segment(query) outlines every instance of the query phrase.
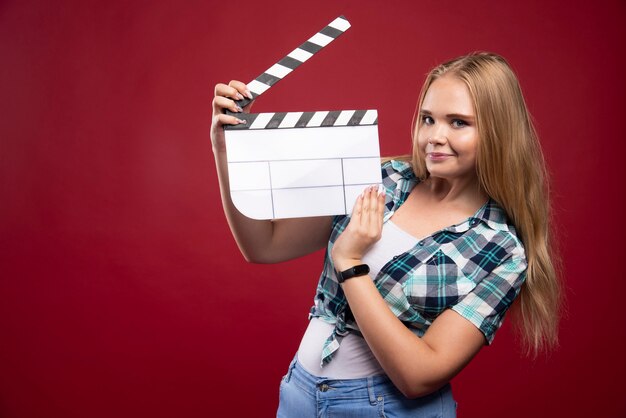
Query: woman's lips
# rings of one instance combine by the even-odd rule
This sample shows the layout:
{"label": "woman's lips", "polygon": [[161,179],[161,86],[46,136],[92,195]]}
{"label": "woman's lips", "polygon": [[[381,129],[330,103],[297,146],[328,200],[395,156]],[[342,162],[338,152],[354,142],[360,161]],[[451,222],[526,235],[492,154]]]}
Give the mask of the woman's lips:
{"label": "woman's lips", "polygon": [[452,154],[442,153],[427,153],[427,158],[428,158],[433,161],[441,161],[446,159],[452,156]]}

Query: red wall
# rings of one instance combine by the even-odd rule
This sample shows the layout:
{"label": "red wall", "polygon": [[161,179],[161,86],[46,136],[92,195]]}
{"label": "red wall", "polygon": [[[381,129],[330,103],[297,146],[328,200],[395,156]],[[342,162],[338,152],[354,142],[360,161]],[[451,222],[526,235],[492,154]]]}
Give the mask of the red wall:
{"label": "red wall", "polygon": [[273,416],[277,404],[278,383],[298,345],[321,266],[321,253],[280,265],[249,265],[239,255],[222,214],[208,134],[213,84],[233,78],[248,82],[341,13],[354,25],[344,36],[267,93],[255,106],[255,111],[282,111],[378,108],[382,154],[409,152],[409,126],[423,76],[434,64],[473,50],[492,50],[507,57],[519,74],[550,165],[568,298],[568,313],[562,325],[561,349],[534,362],[522,356],[509,324],[454,382],[461,417],[625,417],[624,386],[626,342],[624,253],[625,137],[625,7],[623,1],[570,2],[430,1],[249,1],[228,2],[159,0],[126,2],[3,0],[0,9],[0,417],[140,417]]}

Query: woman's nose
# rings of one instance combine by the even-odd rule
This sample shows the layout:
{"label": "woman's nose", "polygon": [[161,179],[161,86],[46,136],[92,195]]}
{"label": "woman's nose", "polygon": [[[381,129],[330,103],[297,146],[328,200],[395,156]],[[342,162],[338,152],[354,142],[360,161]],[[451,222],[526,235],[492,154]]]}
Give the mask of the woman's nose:
{"label": "woman's nose", "polygon": [[435,126],[434,126],[428,139],[428,142],[432,144],[438,144],[445,143],[447,140],[447,132],[445,128],[440,124]]}

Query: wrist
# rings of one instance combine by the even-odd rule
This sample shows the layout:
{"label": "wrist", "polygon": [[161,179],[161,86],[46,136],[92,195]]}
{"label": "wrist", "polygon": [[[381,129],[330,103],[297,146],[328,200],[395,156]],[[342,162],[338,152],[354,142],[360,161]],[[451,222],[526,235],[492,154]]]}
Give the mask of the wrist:
{"label": "wrist", "polygon": [[364,276],[368,276],[370,269],[367,264],[359,264],[341,271],[337,271],[337,280],[339,284],[343,284],[347,280],[354,278],[362,277]]}
{"label": "wrist", "polygon": [[212,142],[212,151],[215,157],[218,158],[223,156],[225,157],[227,153],[225,142],[210,141]]}
{"label": "wrist", "polygon": [[226,154],[226,150],[224,148],[220,148],[213,146],[212,148],[212,152],[216,158],[227,155]]}
{"label": "wrist", "polygon": [[340,272],[355,266],[358,265],[363,264],[363,261],[361,259],[351,258],[341,258],[333,261],[334,263],[335,271]]}

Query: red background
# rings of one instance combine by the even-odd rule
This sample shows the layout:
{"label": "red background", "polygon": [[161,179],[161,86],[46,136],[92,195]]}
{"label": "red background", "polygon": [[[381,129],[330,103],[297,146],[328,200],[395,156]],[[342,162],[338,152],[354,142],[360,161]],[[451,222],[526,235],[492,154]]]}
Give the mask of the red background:
{"label": "red background", "polygon": [[626,7],[622,1],[566,2],[438,1],[248,1],[228,2],[159,0],[126,2],[3,0],[0,11],[0,417],[130,417],[273,416],[277,403],[279,381],[299,344],[321,265],[322,253],[279,265],[247,265],[239,254],[223,217],[208,134],[213,84],[233,78],[248,82],[341,13],[354,25],[345,35],[259,99],[255,112],[378,108],[382,154],[408,153],[410,122],[424,74],[439,62],[477,49],[502,53],[516,69],[538,129],[552,174],[555,210],[564,262],[569,311],[562,325],[560,350],[532,361],[522,356],[509,323],[500,331],[493,346],[483,350],[454,382],[461,417],[625,417],[626,325],[624,310],[624,204]]}

